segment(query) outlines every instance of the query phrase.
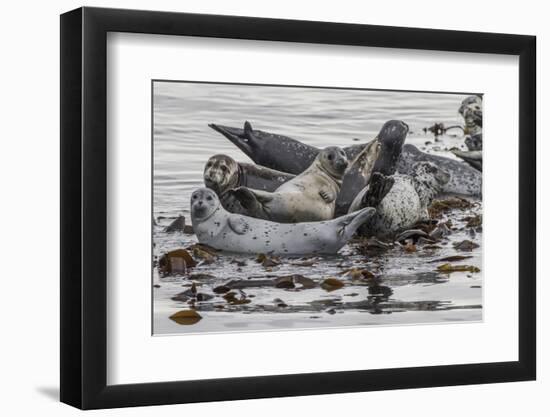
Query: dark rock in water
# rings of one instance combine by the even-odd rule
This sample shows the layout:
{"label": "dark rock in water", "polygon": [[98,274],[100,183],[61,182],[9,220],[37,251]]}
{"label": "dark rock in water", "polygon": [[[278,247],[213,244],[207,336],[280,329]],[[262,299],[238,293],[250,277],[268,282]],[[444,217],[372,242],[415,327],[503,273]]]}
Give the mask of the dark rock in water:
{"label": "dark rock in water", "polygon": [[413,229],[409,230],[406,230],[402,232],[397,236],[395,240],[398,242],[403,242],[408,240],[412,240],[414,242],[412,243],[417,243],[420,238],[424,238],[425,239],[431,243],[435,243],[434,239],[430,239],[430,237],[425,231],[418,229]]}
{"label": "dark rock in water", "polygon": [[162,230],[167,233],[179,232],[183,232],[185,227],[185,217],[181,215],[180,215],[169,225]]}
{"label": "dark rock in water", "polygon": [[344,283],[341,281],[335,278],[326,278],[321,284],[321,288],[328,292],[334,291],[344,287]]}
{"label": "dark rock in water", "polygon": [[437,226],[429,235],[431,239],[439,240],[440,239],[451,234],[451,231],[448,226],[444,223],[441,223],[437,225]]}
{"label": "dark rock in water", "polygon": [[459,261],[467,259],[472,258],[472,256],[466,256],[456,255],[454,256],[450,256],[437,259],[436,259],[429,262],[452,262]]}
{"label": "dark rock in water", "polygon": [[237,293],[233,292],[227,292],[223,297],[228,303],[232,305],[236,305],[247,304],[251,302],[251,300],[247,298],[245,294],[241,292],[240,296],[238,297],[237,298]]}
{"label": "dark rock in water", "polygon": [[186,296],[186,292],[182,292],[170,298],[174,301],[179,301],[184,302],[188,301],[190,298],[187,294]]}
{"label": "dark rock in water", "polygon": [[474,266],[466,265],[452,265],[448,263],[436,267],[439,272],[449,273],[454,272],[469,272],[473,273],[476,272],[480,272],[480,269]]}
{"label": "dark rock in water", "polygon": [[163,255],[159,260],[159,271],[162,276],[173,274],[183,274],[187,273],[188,269],[196,266],[196,262],[188,252],[184,249],[176,249],[178,250],[171,251]]}
{"label": "dark rock in water", "polygon": [[288,289],[295,288],[294,281],[292,277],[293,276],[284,276],[275,280],[275,287],[278,288]]}
{"label": "dark rock in water", "polygon": [[188,276],[188,279],[191,280],[212,280],[216,278],[214,275],[203,273],[198,273],[196,274],[192,274]]}
{"label": "dark rock in water", "polygon": [[269,256],[263,253],[258,255],[256,261],[257,263],[261,263],[264,268],[268,268],[280,265],[281,263],[280,258],[276,257]]}
{"label": "dark rock in water", "polygon": [[463,241],[455,243],[453,243],[453,247],[458,250],[465,251],[471,251],[474,249],[479,248],[479,245],[469,240],[463,240]]}
{"label": "dark rock in water", "polygon": [[192,226],[190,225],[185,225],[183,229],[183,233],[186,234],[190,234],[190,235],[194,234],[194,230]]}
{"label": "dark rock in water", "polygon": [[173,321],[181,325],[191,325],[196,323],[202,319],[202,317],[199,313],[194,310],[183,310],[176,313],[169,317]]}
{"label": "dark rock in water", "polygon": [[208,301],[214,298],[214,296],[210,294],[202,293],[197,293],[196,296],[197,301],[201,302]]}
{"label": "dark rock in water", "polygon": [[234,259],[232,260],[231,260],[230,264],[235,264],[239,267],[243,267],[247,265],[246,261],[242,260]]}
{"label": "dark rock in water", "polygon": [[215,287],[213,290],[213,292],[217,294],[221,294],[229,292],[231,289],[230,287],[222,285],[222,286]]}
{"label": "dark rock in water", "polygon": [[466,217],[463,219],[467,221],[466,226],[466,227],[470,227],[474,228],[482,225],[482,218],[479,214],[474,216],[468,217]]}

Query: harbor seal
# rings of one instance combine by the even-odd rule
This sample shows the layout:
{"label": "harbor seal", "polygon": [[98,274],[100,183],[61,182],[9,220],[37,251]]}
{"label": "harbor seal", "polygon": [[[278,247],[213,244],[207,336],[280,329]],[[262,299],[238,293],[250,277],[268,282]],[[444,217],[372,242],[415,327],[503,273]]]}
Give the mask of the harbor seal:
{"label": "harbor seal", "polygon": [[372,173],[377,172],[387,176],[395,174],[402,147],[409,129],[407,124],[398,120],[390,120],[383,125],[379,133],[375,139],[365,145],[363,149],[350,164],[343,178],[342,183],[341,190],[336,201],[336,216],[347,213],[350,206],[356,196],[369,182]]}
{"label": "harbor seal", "polygon": [[[411,175],[402,175],[398,174],[388,177],[378,174],[373,174],[373,181],[359,193],[350,208],[350,213],[368,206],[375,206],[376,214],[360,228],[360,233],[369,237],[374,236],[381,238],[393,237],[397,233],[410,228],[418,222],[429,218],[427,208],[435,196],[441,192],[441,188],[450,180],[450,175],[432,163],[423,161],[414,164]],[[376,184],[378,189],[374,194],[374,199],[371,191]]]}
{"label": "harbor seal", "polygon": [[332,254],[337,252],[351,239],[358,227],[374,215],[376,209],[368,208],[328,221],[288,224],[277,223],[227,212],[222,206],[215,192],[207,188],[201,188],[193,192],[191,199],[191,213],[193,228],[199,242],[221,250],[253,254],[262,253],[281,255]]}
{"label": "harbor seal", "polygon": [[[273,169],[284,172],[297,175],[304,171],[312,164],[320,150],[315,147],[289,137],[253,129],[250,123],[246,121],[243,129],[213,124],[209,124],[209,127],[220,133],[228,139],[240,149],[257,164]],[[351,161],[362,151],[364,145],[354,145],[343,148],[347,158]]]}
{"label": "harbor seal", "polygon": [[474,95],[468,97],[462,101],[461,105],[458,112],[461,114],[464,119],[465,123],[465,133],[471,135],[475,135],[481,133],[483,117],[482,114],[482,97],[478,95]]}
{"label": "harbor seal", "polygon": [[463,151],[455,149],[451,149],[451,152],[456,156],[460,158],[471,166],[479,171],[482,171],[482,150],[477,150]]}
{"label": "harbor seal", "polygon": [[397,168],[397,172],[406,175],[412,175],[414,163],[423,161],[430,162],[446,172],[450,175],[450,179],[442,188],[442,193],[475,196],[481,196],[482,192],[482,173],[476,169],[463,162],[442,156],[425,153],[421,151],[415,146],[411,144],[405,144],[402,149],[401,156],[398,162]]}
{"label": "harbor seal", "polygon": [[222,154],[218,154],[209,158],[204,168],[203,176],[205,185],[209,188],[214,190],[219,196],[226,192],[227,190],[241,186],[245,186],[254,189],[271,192],[275,190],[284,183],[294,178],[294,175],[274,170],[257,165],[237,162],[229,156]]}
{"label": "harbor seal", "polygon": [[282,223],[292,223],[318,221],[332,219],[334,216],[336,199],[340,190],[341,181],[348,164],[344,151],[338,147],[327,147],[319,153],[309,168],[293,179],[283,184],[273,192],[257,191],[242,186],[227,192],[236,198],[246,211],[246,215],[257,218],[270,220]]}
{"label": "harbor seal", "polygon": [[[482,192],[482,177],[481,172],[463,162],[441,156],[424,153],[412,144],[403,144],[401,155],[397,163],[397,172],[404,174],[411,174],[413,162],[425,161],[432,162],[450,174],[452,179],[443,187],[442,193],[475,196],[480,196]],[[258,132],[261,132],[262,146],[273,150],[268,161],[262,165],[284,172],[292,172],[288,170],[289,164],[299,168],[294,171],[302,172],[307,168],[306,161],[313,160],[320,150],[315,147],[301,143],[294,139],[261,131],[253,130],[254,134],[258,136]],[[247,142],[243,138],[244,133],[243,129],[222,127],[218,125],[209,125],[214,129],[218,131],[228,138],[247,154],[252,159],[258,164],[266,152],[261,151],[256,154],[254,148],[243,149],[239,144]],[[350,160],[355,159],[349,157],[350,154],[357,156],[369,143],[343,148]],[[292,153],[292,149],[299,145],[303,145],[298,147],[300,151],[299,156]],[[276,151],[279,142],[282,150]],[[287,150],[287,146],[292,147]]]}

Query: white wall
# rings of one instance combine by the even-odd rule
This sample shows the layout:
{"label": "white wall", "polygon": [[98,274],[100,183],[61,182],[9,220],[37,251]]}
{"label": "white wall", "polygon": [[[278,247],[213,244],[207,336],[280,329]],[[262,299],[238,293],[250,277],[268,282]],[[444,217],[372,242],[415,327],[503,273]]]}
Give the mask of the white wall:
{"label": "white wall", "polygon": [[[81,2],[65,0],[54,2],[3,2],[2,9],[0,64],[1,78],[0,99],[2,128],[0,136],[1,222],[2,296],[0,300],[2,341],[0,345],[0,408],[4,415],[74,415],[77,411],[57,402],[58,382],[58,275],[59,267],[58,204],[59,70],[59,13],[81,6]],[[543,142],[543,110],[548,111],[549,82],[541,76],[544,71],[548,74],[550,27],[543,2],[526,0],[519,2],[485,2],[465,0],[458,2],[426,1],[331,1],[326,3],[291,0],[263,2],[250,0],[152,1],[141,0],[105,1],[89,1],[85,5],[98,6],[336,21],[373,24],[534,34],[538,36],[538,52],[539,184],[539,236],[548,231],[550,223],[540,213],[550,210],[548,186],[543,191],[543,184],[550,176],[549,164],[542,165],[542,155],[549,155],[550,146]],[[550,388],[549,343],[549,307],[543,304],[542,296],[550,290],[543,258],[550,248],[547,240],[539,239],[539,380],[535,382],[293,398],[101,411],[98,415],[179,415],[193,413],[208,416],[244,415],[283,416],[309,412],[326,416],[347,413],[423,416],[504,415],[541,415],[550,408],[546,397]]]}

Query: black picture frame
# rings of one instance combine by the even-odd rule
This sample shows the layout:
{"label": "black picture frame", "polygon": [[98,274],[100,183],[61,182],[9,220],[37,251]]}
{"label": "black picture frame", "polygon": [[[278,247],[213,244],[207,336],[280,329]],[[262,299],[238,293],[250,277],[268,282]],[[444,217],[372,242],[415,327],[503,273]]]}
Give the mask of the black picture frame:
{"label": "black picture frame", "polygon": [[[536,38],[532,36],[288,20],[84,7],[61,15],[61,357],[61,401],[76,407],[88,409],[292,396],[532,380],[536,378],[536,83]],[[106,382],[107,368],[107,276],[106,272],[107,244],[107,181],[106,41],[108,32],[121,32],[277,41],[514,55],[519,56],[519,354],[518,361],[489,363],[264,376],[108,386]]]}

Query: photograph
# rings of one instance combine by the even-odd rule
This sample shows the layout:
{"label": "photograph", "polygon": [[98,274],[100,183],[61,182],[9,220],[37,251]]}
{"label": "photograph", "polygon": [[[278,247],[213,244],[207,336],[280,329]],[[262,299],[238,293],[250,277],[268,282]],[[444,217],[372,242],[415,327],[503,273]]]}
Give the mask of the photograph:
{"label": "photograph", "polygon": [[438,324],[483,321],[482,92],[437,92],[203,82],[183,80],[152,80],[152,295],[153,335],[296,330],[353,326]]}

